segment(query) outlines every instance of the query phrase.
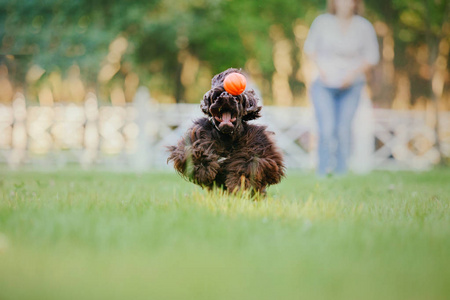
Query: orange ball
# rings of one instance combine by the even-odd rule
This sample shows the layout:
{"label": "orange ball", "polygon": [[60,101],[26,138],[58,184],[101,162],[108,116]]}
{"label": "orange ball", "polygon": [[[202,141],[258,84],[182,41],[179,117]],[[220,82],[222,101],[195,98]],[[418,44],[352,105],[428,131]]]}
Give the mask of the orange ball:
{"label": "orange ball", "polygon": [[225,77],[223,85],[225,90],[230,94],[236,96],[241,94],[245,91],[246,85],[246,80],[245,76],[239,73],[231,73]]}

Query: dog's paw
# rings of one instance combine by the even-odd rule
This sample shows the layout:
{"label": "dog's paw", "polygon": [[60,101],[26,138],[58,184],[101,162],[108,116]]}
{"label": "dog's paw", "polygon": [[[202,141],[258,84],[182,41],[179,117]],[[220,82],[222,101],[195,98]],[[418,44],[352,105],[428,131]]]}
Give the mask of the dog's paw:
{"label": "dog's paw", "polygon": [[218,168],[218,163],[216,167],[214,164],[210,164],[208,167],[201,165],[199,165],[195,166],[194,171],[194,179],[197,184],[209,186],[209,185],[213,184],[214,181],[217,174]]}
{"label": "dog's paw", "polygon": [[244,175],[233,174],[229,174],[225,182],[225,185],[228,191],[235,193],[241,190],[247,190],[251,188],[252,186],[250,179],[248,178]]}

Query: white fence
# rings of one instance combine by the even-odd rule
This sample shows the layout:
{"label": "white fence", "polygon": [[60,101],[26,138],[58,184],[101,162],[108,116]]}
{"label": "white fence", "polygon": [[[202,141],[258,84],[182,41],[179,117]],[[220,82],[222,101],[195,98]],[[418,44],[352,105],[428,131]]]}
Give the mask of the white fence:
{"label": "white fence", "polygon": [[[153,102],[146,88],[140,88],[133,104],[126,106],[99,105],[95,95],[90,94],[82,105],[68,104],[49,107],[37,106],[27,106],[23,95],[17,95],[11,106],[0,105],[0,162],[13,167],[24,165],[43,167],[61,166],[71,164],[79,164],[85,167],[98,166],[110,169],[143,171],[147,170],[168,168],[165,146],[176,143],[195,118],[202,116],[198,104],[160,104]],[[353,154],[351,164],[354,171],[365,172],[374,169],[426,169],[438,162],[439,157],[434,130],[427,125],[430,121],[425,112],[399,111],[376,109],[371,108],[370,102],[366,99],[361,105],[355,119]],[[283,150],[288,168],[312,169],[315,165],[317,140],[315,132],[314,112],[309,108],[299,107],[277,107],[265,106],[262,111],[263,117],[257,122],[269,125],[270,130],[275,132],[278,145]],[[439,144],[444,157],[450,158],[450,112],[441,112],[439,118]]]}

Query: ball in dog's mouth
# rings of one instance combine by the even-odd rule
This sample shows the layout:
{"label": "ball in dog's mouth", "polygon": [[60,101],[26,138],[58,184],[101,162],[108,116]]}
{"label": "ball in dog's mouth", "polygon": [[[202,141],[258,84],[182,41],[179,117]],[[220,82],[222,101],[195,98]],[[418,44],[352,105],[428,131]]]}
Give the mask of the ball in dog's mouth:
{"label": "ball in dog's mouth", "polygon": [[219,127],[220,131],[227,134],[232,132],[234,129],[234,125],[235,124],[231,123],[236,121],[236,117],[233,117],[231,113],[229,112],[224,112],[221,116],[217,116],[213,117],[219,122],[220,122]]}

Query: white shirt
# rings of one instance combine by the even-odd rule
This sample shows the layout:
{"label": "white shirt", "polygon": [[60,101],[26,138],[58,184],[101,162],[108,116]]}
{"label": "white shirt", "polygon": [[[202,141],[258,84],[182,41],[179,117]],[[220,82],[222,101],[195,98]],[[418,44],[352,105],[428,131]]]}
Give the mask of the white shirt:
{"label": "white shirt", "polygon": [[[331,14],[324,14],[317,17],[313,22],[304,45],[304,52],[309,55],[315,55],[315,61],[320,70],[324,71],[327,86],[332,87],[341,87],[344,79],[348,74],[362,66],[365,62],[371,65],[376,65],[379,60],[379,47],[375,31],[371,23],[363,17],[356,15],[353,16],[347,29],[343,31],[336,16]],[[356,77],[356,82],[360,81],[365,82],[365,75],[361,73]]]}

